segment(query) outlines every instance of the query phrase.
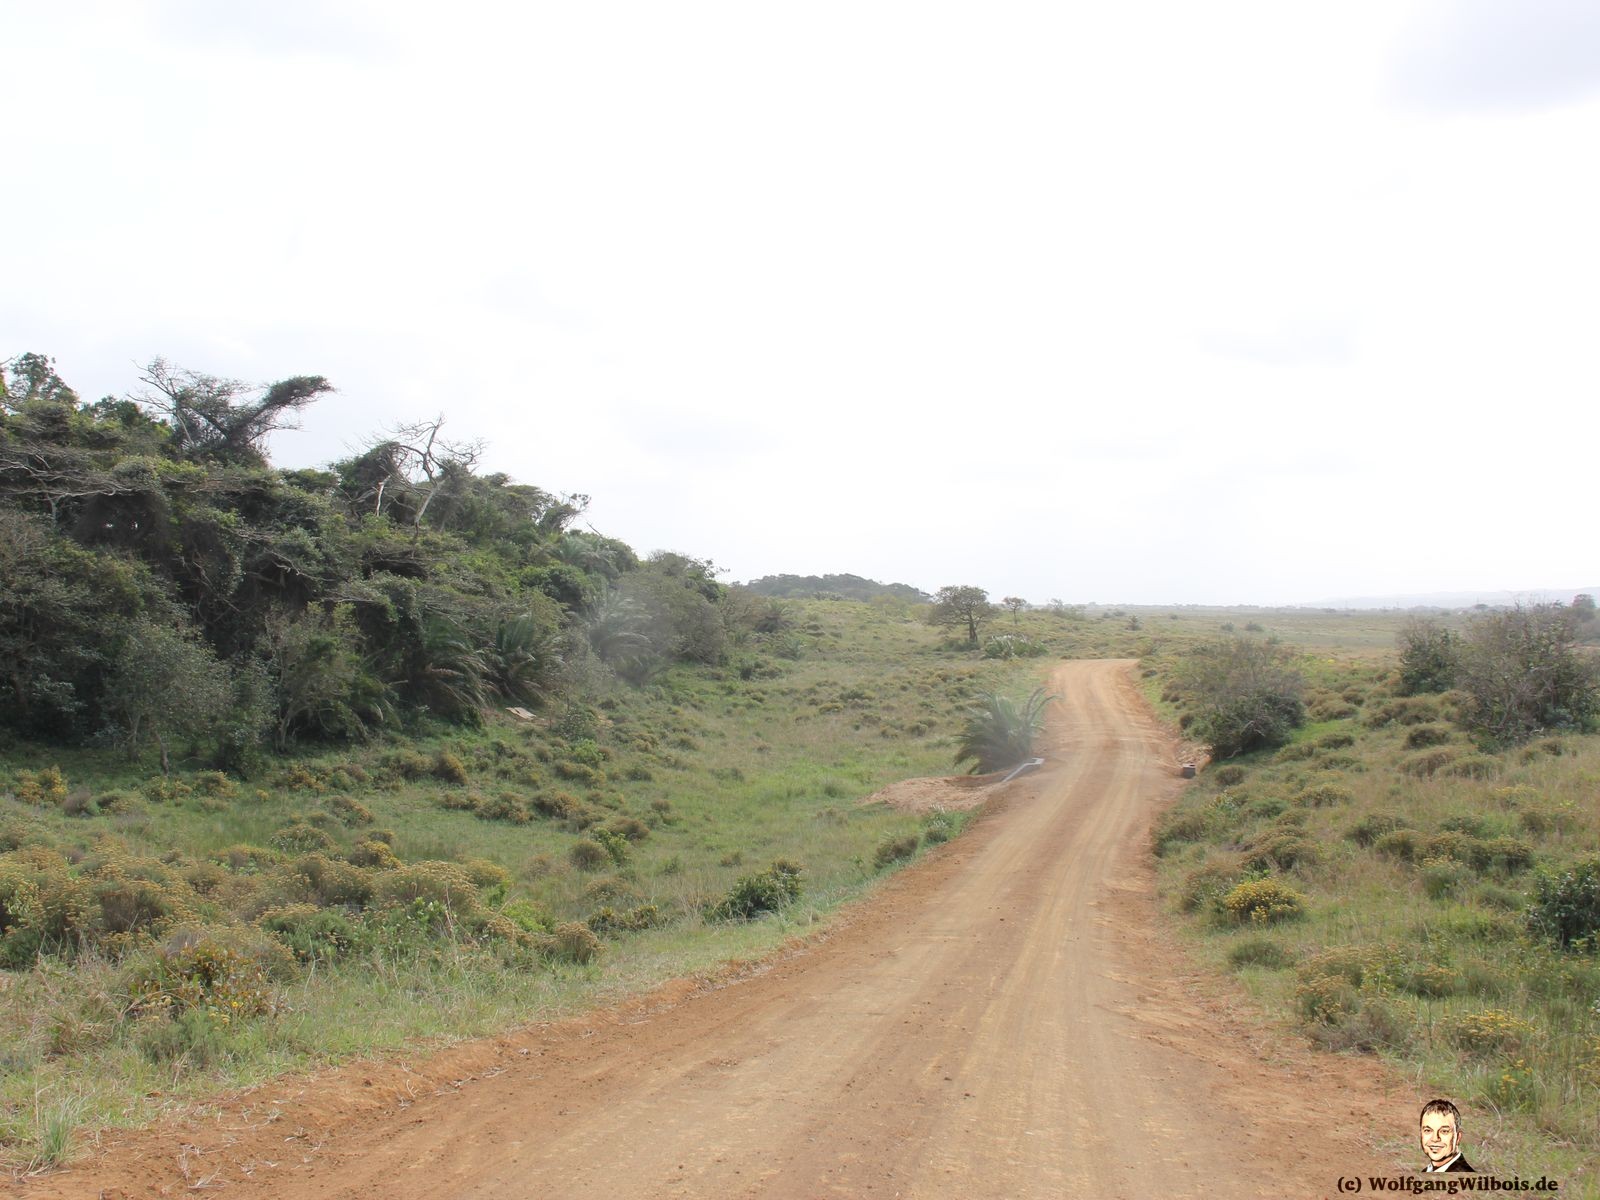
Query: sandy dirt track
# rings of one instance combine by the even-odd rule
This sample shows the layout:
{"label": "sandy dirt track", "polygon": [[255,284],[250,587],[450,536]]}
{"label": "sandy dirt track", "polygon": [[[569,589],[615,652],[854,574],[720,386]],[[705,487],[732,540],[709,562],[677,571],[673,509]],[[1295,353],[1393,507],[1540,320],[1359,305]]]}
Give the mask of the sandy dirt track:
{"label": "sandy dirt track", "polygon": [[192,1195],[301,1198],[790,1197],[1332,1197],[1337,1178],[1400,1166],[1370,1146],[1415,1116],[1409,1089],[1390,1089],[1372,1063],[1321,1055],[1236,1015],[1232,985],[1195,972],[1159,931],[1146,848],[1149,823],[1180,787],[1172,743],[1148,715],[1126,662],[1069,662],[1059,667],[1042,771],[1005,785],[968,835],[897,877],[826,934],[732,980],[670,988],[632,1007],[460,1047],[408,1066],[354,1067],[250,1093],[207,1121],[127,1135],[79,1167],[17,1187],[26,1197]]}

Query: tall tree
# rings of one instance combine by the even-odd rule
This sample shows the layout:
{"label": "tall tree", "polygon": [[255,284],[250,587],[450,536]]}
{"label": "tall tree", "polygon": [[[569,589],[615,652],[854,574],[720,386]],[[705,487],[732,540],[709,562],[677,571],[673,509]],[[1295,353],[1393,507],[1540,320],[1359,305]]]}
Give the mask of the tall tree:
{"label": "tall tree", "polygon": [[928,619],[931,625],[946,628],[965,628],[969,645],[977,645],[979,629],[994,615],[995,608],[988,600],[986,590],[970,585],[940,587],[935,597]]}

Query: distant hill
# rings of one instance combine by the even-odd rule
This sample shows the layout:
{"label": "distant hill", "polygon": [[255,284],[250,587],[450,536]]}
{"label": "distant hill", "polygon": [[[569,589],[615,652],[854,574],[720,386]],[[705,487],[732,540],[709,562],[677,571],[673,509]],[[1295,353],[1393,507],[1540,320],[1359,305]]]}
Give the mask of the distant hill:
{"label": "distant hill", "polygon": [[893,596],[915,604],[932,599],[927,593],[904,583],[886,584],[851,574],[833,574],[821,576],[803,576],[786,574],[763,577],[743,585],[758,594],[776,598],[840,598],[865,602],[879,596]]}
{"label": "distant hill", "polygon": [[1520,602],[1525,604],[1557,602],[1570,604],[1575,595],[1584,593],[1600,597],[1600,586],[1559,589],[1541,588],[1518,591],[1468,591],[1337,598],[1315,602],[1303,606],[1348,609],[1401,609],[1422,608],[1463,609],[1482,604],[1492,607],[1508,607]]}

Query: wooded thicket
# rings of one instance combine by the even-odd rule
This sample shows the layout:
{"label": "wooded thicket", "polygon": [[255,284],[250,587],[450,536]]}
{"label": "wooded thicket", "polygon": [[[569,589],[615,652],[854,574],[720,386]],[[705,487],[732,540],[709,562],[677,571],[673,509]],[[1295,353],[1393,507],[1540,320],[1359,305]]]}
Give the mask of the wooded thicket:
{"label": "wooded thicket", "polygon": [[305,740],[352,740],[426,719],[473,723],[489,703],[535,705],[602,672],[639,681],[670,660],[720,661],[731,637],[779,635],[785,623],[781,607],[755,596],[731,598],[709,562],[663,552],[644,561],[625,543],[574,526],[588,502],[478,469],[482,445],[447,440],[442,418],[397,427],[374,437],[365,451],[321,469],[282,470],[267,461],[266,437],[333,388],[320,376],[291,377],[261,389],[153,361],[132,396],[84,403],[43,356],[28,353],[6,363],[0,375],[0,728],[29,738],[159,747],[164,763],[175,743],[237,773],[248,773],[266,750]]}

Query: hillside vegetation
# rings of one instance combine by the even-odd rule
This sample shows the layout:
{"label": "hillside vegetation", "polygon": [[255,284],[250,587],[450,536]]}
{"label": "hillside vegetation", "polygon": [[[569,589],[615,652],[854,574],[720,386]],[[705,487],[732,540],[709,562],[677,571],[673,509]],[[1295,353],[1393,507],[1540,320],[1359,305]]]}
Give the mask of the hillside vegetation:
{"label": "hillside vegetation", "polygon": [[821,576],[777,575],[752,580],[745,585],[754,594],[775,598],[875,600],[879,598],[897,599],[912,604],[927,602],[928,595],[909,585],[900,583],[885,584],[851,574],[830,574]]}
{"label": "hillside vegetation", "polygon": [[[322,380],[287,381],[250,398],[239,385],[151,365],[148,400],[81,403],[39,357],[11,363],[0,418],[0,635],[7,685],[0,699],[0,1055],[0,1145],[15,1170],[61,1161],[87,1126],[144,1121],[167,1105],[308,1064],[540,1019],[765,950],[961,828],[962,813],[905,814],[860,801],[895,779],[951,772],[966,712],[982,693],[1026,693],[1040,668],[945,641],[911,605],[776,601],[718,584],[708,563],[672,553],[642,559],[623,543],[570,528],[583,503],[474,471],[472,447],[444,447],[438,426],[395,432],[326,471],[278,471],[263,458],[260,435],[327,388]],[[1054,655],[1133,646],[1120,626],[1037,618],[1029,640]]]}
{"label": "hillside vegetation", "polygon": [[1579,1195],[1600,1193],[1600,831],[1600,738],[1593,733],[1596,661],[1578,644],[1592,634],[1593,610],[1582,596],[1577,604],[1485,613],[1451,626],[1394,618],[1398,653],[1329,656],[1312,633],[1299,649],[1251,635],[1198,648],[1165,647],[1144,662],[1153,698],[1191,730],[1232,724],[1244,687],[1220,701],[1196,688],[1195,662],[1250,654],[1272,665],[1261,677],[1270,733],[1234,745],[1234,756],[1213,763],[1159,827],[1155,840],[1166,896],[1209,958],[1240,975],[1251,991],[1326,1048],[1383,1054],[1474,1112],[1472,1159],[1503,1173],[1550,1174]]}

